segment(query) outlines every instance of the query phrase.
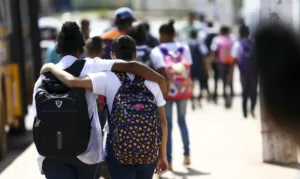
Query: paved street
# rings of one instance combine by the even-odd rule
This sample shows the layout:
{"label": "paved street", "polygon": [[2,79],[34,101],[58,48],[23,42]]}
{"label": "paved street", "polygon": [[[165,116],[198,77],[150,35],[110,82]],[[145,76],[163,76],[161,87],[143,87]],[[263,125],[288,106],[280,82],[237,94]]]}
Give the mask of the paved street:
{"label": "paved street", "polygon": [[[238,97],[234,102],[233,109],[229,110],[225,110],[221,104],[217,106],[204,102],[203,107],[195,112],[191,111],[191,107],[188,108],[187,122],[190,130],[192,165],[187,169],[182,166],[183,158],[182,153],[183,153],[180,135],[177,125],[174,126],[174,154],[174,173],[168,173],[161,179],[191,179],[195,178],[204,179],[295,179],[297,175],[297,170],[288,168],[282,168],[277,166],[262,164],[261,159],[261,147],[260,124],[259,120],[245,120],[241,117],[240,106],[241,101]],[[32,145],[23,153],[9,166],[0,175],[0,179],[12,179],[16,178],[33,179],[40,179],[44,178],[38,171],[36,160],[37,156],[34,145]]]}

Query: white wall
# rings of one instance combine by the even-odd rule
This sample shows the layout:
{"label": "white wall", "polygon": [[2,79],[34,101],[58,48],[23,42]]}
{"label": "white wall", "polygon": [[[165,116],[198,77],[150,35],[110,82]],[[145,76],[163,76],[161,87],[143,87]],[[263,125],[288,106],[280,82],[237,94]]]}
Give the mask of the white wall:
{"label": "white wall", "polygon": [[208,19],[212,20],[213,18],[214,20],[217,15],[222,25],[223,24],[229,25],[233,24],[233,17],[234,13],[233,11],[232,0],[215,0],[215,4],[213,1],[209,0],[132,0],[133,8],[136,10],[141,10],[145,9],[142,7],[147,7],[148,12],[149,11],[183,11],[187,11],[194,10],[205,13]]}

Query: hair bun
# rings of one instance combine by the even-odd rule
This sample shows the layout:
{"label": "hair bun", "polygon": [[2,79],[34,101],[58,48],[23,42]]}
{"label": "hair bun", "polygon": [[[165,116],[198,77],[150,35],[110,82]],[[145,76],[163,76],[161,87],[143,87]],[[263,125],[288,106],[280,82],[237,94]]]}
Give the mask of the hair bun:
{"label": "hair bun", "polygon": [[68,22],[63,24],[62,29],[61,31],[63,35],[66,40],[70,40],[78,38],[78,37],[81,33],[79,27],[76,23],[77,22]]}
{"label": "hair bun", "polygon": [[130,40],[127,36],[124,37],[119,39],[119,42],[120,48],[135,48],[135,46],[133,46],[132,42]]}
{"label": "hair bun", "polygon": [[171,21],[170,19],[168,25],[173,26],[175,22],[172,18]]}
{"label": "hair bun", "polygon": [[136,26],[137,32],[138,33],[144,33],[145,30],[146,32],[146,26],[144,24],[140,24]]}

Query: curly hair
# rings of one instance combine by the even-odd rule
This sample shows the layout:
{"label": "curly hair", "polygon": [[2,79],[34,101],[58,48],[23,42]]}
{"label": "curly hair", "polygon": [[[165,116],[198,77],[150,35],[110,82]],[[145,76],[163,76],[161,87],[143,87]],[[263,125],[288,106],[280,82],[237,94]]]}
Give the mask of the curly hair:
{"label": "curly hair", "polygon": [[85,45],[84,39],[79,27],[75,22],[74,22],[69,21],[64,23],[60,32],[57,38],[57,42],[56,51],[58,54],[65,55],[70,55],[74,54],[79,51],[81,52],[79,53],[83,53],[83,49]]}

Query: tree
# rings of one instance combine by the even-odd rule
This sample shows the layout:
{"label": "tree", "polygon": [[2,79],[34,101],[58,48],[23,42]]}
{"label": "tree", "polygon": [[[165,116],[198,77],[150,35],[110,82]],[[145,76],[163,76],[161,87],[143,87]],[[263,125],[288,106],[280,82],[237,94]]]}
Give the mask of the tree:
{"label": "tree", "polygon": [[[290,139],[288,135],[284,133],[280,130],[276,128],[270,119],[271,117],[266,110],[263,101],[264,97],[261,95],[261,119],[262,125],[263,157],[263,161],[269,163],[286,164],[297,163],[297,145]],[[289,20],[288,22],[293,24],[294,14],[291,10],[293,5],[293,0],[261,0],[260,18],[267,18],[270,20],[281,20],[279,19]],[[263,88],[263,85],[260,85],[260,88]]]}

